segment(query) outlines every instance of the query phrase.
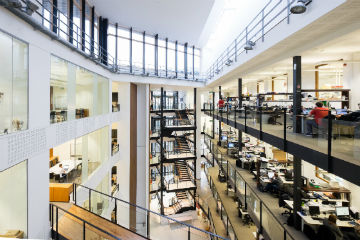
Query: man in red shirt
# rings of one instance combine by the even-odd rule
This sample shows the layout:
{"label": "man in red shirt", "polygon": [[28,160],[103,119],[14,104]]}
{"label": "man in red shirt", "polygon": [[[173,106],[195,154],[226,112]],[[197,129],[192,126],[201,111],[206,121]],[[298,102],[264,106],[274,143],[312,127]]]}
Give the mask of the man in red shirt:
{"label": "man in red shirt", "polygon": [[222,110],[224,108],[224,104],[225,102],[221,97],[218,102],[219,111],[220,110]]}
{"label": "man in red shirt", "polygon": [[309,117],[314,116],[314,119],[309,120],[308,119],[306,123],[307,127],[307,131],[306,135],[308,136],[312,136],[312,131],[313,127],[318,128],[321,123],[321,119],[327,116],[328,116],[328,110],[327,108],[323,108],[323,103],[321,102],[317,102],[315,105],[317,106],[312,110],[308,116]]}

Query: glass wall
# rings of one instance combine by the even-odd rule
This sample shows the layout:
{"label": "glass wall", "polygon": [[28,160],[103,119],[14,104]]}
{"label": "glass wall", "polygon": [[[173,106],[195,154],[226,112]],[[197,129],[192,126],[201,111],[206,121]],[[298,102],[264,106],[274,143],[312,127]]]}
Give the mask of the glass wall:
{"label": "glass wall", "polygon": [[96,188],[97,191],[103,193],[101,194],[94,191],[91,194],[91,211],[101,216],[105,216],[106,213],[109,205],[109,197],[108,197],[102,194],[110,195],[110,181],[109,174],[106,174],[106,175],[100,183]]}
{"label": "glass wall", "polygon": [[63,122],[64,121],[94,116],[109,113],[109,83],[108,79],[73,64],[57,57],[53,56],[51,58],[50,100],[50,119],[51,123]]}
{"label": "glass wall", "polygon": [[[89,176],[104,163],[109,159],[109,127],[107,126],[83,136],[69,141],[57,146],[50,150],[50,164],[49,168],[50,178],[50,182],[65,182],[81,184],[86,182]],[[61,166],[64,170],[63,175],[60,175]]]}
{"label": "glass wall", "polygon": [[[156,75],[162,77],[175,78],[177,69],[177,78],[181,79],[185,79],[185,68],[187,68],[187,79],[193,79],[196,75],[199,79],[200,65],[200,50],[188,46],[186,53],[184,44],[178,43],[176,50],[174,41],[167,44],[165,39],[158,38],[157,46],[155,46],[155,34],[145,34],[141,31],[135,31],[125,27],[116,27],[116,23],[110,23],[104,32],[107,34],[107,49],[107,64],[112,66],[116,63],[116,70],[125,73]],[[99,56],[99,48],[100,24],[98,15],[92,12],[92,6],[86,0],[84,5],[80,0],[73,0],[71,6],[69,0],[57,0],[55,5],[53,0],[42,0],[43,26],[56,34],[61,38],[71,43],[78,49],[97,60],[104,59],[103,56]],[[157,62],[159,71],[156,71],[155,66]],[[185,67],[185,54],[187,57],[187,62]],[[195,67],[197,74],[193,74]],[[92,19],[94,19],[94,24],[92,27]],[[70,12],[72,8],[72,19]],[[82,19],[83,14],[86,16]],[[92,42],[92,35],[94,38]],[[167,75],[166,68],[168,69]]]}
{"label": "glass wall", "polygon": [[[26,160],[0,173],[0,192],[2,193],[0,199],[0,238],[5,237],[22,238],[27,238],[27,162]],[[8,232],[12,230],[12,233]]]}
{"label": "glass wall", "polygon": [[28,45],[0,31],[0,56],[4,56],[0,58],[0,110],[0,135],[27,129],[28,127]]}
{"label": "glass wall", "polygon": [[[194,67],[197,72],[197,76],[199,77],[200,67],[200,50],[195,48],[195,52],[192,47],[187,46],[187,53],[185,53],[185,45],[178,43],[177,49],[176,51],[175,42],[168,41],[166,45],[166,40],[159,38],[157,48],[157,60],[155,54],[156,52],[155,35],[149,35],[142,32],[132,30],[132,40],[130,35],[131,31],[130,28],[119,27],[116,29],[115,25],[109,25],[108,30],[108,51],[111,56],[114,56],[117,48],[117,58],[118,70],[121,72],[130,72],[130,64],[132,64],[132,72],[134,73],[143,74],[143,68],[145,65],[145,74],[151,75],[155,75],[155,63],[158,62],[158,75],[164,77],[166,76],[166,69],[168,70],[167,77],[172,78],[176,77],[176,69],[177,67],[178,79],[185,79],[185,68],[187,66],[188,79],[193,79],[193,71]],[[187,65],[185,66],[185,54],[187,58]],[[144,40],[145,42],[145,53],[144,50]],[[115,40],[117,36],[117,42]],[[111,63],[109,58],[109,64]]]}

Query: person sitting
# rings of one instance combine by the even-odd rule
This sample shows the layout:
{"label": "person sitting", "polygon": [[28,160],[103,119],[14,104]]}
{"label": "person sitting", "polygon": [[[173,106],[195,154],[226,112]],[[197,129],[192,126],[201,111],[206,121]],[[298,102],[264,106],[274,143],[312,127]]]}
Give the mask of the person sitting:
{"label": "person sitting", "polygon": [[65,169],[64,169],[62,164],[59,164],[60,172],[59,176],[60,174],[60,180],[65,178],[66,177],[66,173]]}
{"label": "person sitting", "polygon": [[264,190],[266,192],[276,193],[278,191],[280,183],[279,178],[277,173],[275,172],[273,176],[270,180],[270,183],[267,184]]}
{"label": "person sitting", "polygon": [[338,226],[336,224],[337,219],[336,215],[332,214],[330,215],[329,215],[328,219],[325,219],[323,223],[324,223],[324,225],[336,238],[334,239],[339,240],[343,239],[343,234],[340,230]]}
{"label": "person sitting", "polygon": [[324,117],[328,116],[328,109],[323,107],[323,103],[319,102],[317,102],[316,105],[316,107],[311,111],[307,117],[311,117],[314,116],[314,119],[308,119],[306,122],[307,127],[307,131],[306,136],[312,136],[313,134],[313,129],[314,127],[317,128],[321,125],[321,121]]}

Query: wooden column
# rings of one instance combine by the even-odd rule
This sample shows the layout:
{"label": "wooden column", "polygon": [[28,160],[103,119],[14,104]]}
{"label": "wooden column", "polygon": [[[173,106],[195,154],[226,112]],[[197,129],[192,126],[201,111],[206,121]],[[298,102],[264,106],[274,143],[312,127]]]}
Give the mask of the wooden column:
{"label": "wooden column", "polygon": [[[130,87],[130,178],[129,185],[130,183],[129,198],[129,202],[133,204],[137,204],[136,197],[137,175],[137,84],[131,84]],[[129,218],[129,222],[130,230],[136,231],[136,207],[130,207]]]}

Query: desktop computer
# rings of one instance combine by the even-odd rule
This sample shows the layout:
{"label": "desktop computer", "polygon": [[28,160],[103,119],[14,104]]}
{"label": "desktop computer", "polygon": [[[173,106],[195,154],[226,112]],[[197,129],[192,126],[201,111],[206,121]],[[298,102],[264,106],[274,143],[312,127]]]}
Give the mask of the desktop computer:
{"label": "desktop computer", "polygon": [[339,220],[350,220],[350,214],[349,207],[336,207],[335,210],[336,215]]}

